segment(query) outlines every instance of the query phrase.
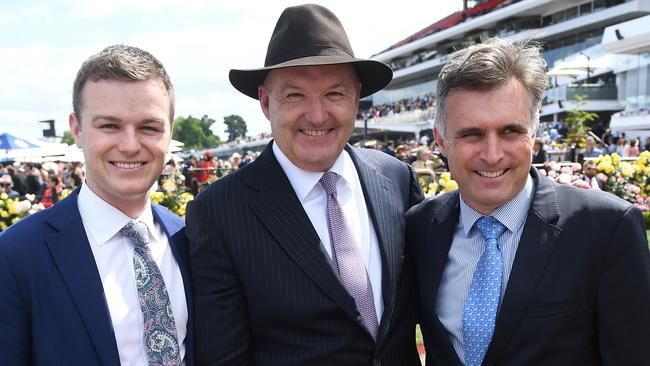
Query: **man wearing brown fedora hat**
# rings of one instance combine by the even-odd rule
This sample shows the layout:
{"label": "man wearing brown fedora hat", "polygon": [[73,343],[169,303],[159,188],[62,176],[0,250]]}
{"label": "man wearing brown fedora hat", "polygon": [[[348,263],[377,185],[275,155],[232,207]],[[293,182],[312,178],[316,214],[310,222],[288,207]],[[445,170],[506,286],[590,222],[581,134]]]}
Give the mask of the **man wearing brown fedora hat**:
{"label": "man wearing brown fedora hat", "polygon": [[252,70],[230,70],[230,82],[242,93],[259,100],[263,112],[270,122],[274,139],[255,161],[211,185],[188,206],[187,233],[191,241],[190,259],[195,291],[196,340],[197,362],[201,365],[419,365],[414,338],[415,312],[413,308],[414,282],[409,256],[404,247],[404,212],[423,198],[411,167],[379,151],[353,148],[347,142],[352,134],[360,98],[372,94],[387,85],[392,77],[392,70],[380,62],[355,58],[343,27],[332,11],[317,5],[303,5],[284,9],[270,40],[264,68]]}

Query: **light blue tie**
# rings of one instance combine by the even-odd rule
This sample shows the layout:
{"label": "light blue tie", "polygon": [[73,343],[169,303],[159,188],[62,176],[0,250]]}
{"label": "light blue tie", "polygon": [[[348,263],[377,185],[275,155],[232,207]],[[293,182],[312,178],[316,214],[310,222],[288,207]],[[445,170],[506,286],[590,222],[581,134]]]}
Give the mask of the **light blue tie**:
{"label": "light blue tie", "polygon": [[501,292],[502,282],[503,265],[500,251],[497,244],[497,239],[506,230],[505,226],[492,216],[485,216],[476,221],[476,226],[486,242],[486,247],[479,260],[474,272],[467,299],[464,306],[463,321],[463,334],[465,361],[466,366],[479,366],[482,362],[491,340],[494,330]]}

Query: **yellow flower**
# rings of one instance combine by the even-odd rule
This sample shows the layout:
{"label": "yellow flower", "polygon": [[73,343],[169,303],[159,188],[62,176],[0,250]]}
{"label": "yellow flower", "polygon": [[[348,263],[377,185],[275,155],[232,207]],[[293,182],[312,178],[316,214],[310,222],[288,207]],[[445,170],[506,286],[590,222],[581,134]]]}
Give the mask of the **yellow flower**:
{"label": "yellow flower", "polygon": [[620,170],[623,177],[631,177],[634,173],[635,171],[631,164],[627,162],[621,162],[619,165]]}
{"label": "yellow flower", "polygon": [[159,204],[164,200],[164,194],[161,192],[156,191],[151,193],[150,197],[153,202]]}
{"label": "yellow flower", "polygon": [[615,165],[619,163],[620,159],[621,158],[619,154],[615,153],[612,153],[611,156],[611,162]]}
{"label": "yellow flower", "polygon": [[71,192],[69,189],[63,189],[60,194],[61,199],[63,199],[67,197]]}
{"label": "yellow flower", "polygon": [[446,192],[453,190],[458,189],[457,181],[451,180],[446,183],[444,190]]}
{"label": "yellow flower", "polygon": [[7,229],[8,226],[7,225],[4,221],[0,221],[0,231],[5,231],[3,230]]}
{"label": "yellow flower", "polygon": [[451,180],[451,174],[448,172],[444,172],[442,173],[441,174],[440,179],[447,181]]}
{"label": "yellow flower", "polygon": [[6,218],[10,215],[9,214],[8,212],[4,210],[0,210],[0,217],[2,218]]}
{"label": "yellow flower", "polygon": [[7,200],[9,198],[7,194],[8,193],[2,192],[0,195],[0,199],[5,200]]}

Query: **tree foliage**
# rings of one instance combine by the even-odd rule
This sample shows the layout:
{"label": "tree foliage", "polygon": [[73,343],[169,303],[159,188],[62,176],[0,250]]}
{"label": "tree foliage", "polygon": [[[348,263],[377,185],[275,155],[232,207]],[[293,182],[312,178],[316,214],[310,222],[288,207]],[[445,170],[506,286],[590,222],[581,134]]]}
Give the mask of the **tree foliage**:
{"label": "tree foliage", "polygon": [[568,129],[567,137],[569,141],[575,143],[579,146],[584,146],[584,142],[585,136],[591,129],[587,123],[598,119],[598,114],[593,112],[588,112],[581,109],[587,103],[586,101],[587,97],[582,95],[576,95],[576,103],[577,107],[567,111],[567,115],[564,122]]}
{"label": "tree foliage", "polygon": [[247,127],[246,123],[243,118],[237,115],[231,115],[224,117],[224,123],[227,127],[225,132],[228,133],[228,141],[232,141],[240,137],[245,137],[247,132]]}
{"label": "tree foliage", "polygon": [[184,143],[184,149],[202,149],[213,148],[221,144],[220,138],[212,132],[211,127],[216,121],[206,115],[199,119],[190,115],[187,117],[180,116],[175,119],[174,123],[173,138]]}
{"label": "tree foliage", "polygon": [[75,143],[75,141],[71,131],[70,130],[66,130],[63,134],[61,141],[61,143],[65,143],[69,145],[74,145]]}

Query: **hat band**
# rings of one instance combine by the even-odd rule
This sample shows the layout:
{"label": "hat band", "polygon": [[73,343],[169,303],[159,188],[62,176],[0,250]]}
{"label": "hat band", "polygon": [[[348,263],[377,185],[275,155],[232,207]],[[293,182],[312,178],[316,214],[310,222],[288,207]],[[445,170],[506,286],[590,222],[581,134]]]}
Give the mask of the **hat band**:
{"label": "hat band", "polygon": [[343,50],[329,46],[312,46],[296,50],[292,50],[295,52],[288,52],[278,53],[274,58],[265,60],[265,67],[275,66],[280,64],[306,58],[317,58],[320,56],[338,56],[351,62],[355,60],[354,56]]}

